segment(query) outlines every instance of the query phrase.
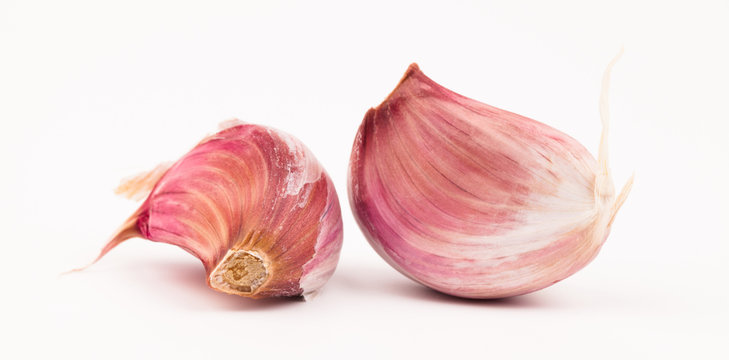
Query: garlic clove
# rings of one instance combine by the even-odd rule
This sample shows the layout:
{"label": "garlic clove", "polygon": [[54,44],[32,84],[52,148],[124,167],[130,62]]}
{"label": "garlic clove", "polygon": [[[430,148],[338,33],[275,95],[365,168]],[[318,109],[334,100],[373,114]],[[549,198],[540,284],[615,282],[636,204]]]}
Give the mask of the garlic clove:
{"label": "garlic clove", "polygon": [[332,275],[337,264],[342,242],[341,214],[336,191],[328,175],[311,153],[300,141],[282,132],[261,126],[231,122],[221,131],[206,138],[173,165],[161,165],[150,172],[133,177],[122,184],[117,192],[133,197],[148,195],[140,207],[122,226],[103,249],[96,261],[120,243],[132,237],[138,237],[179,246],[201,260],[207,273],[207,284],[217,291],[254,298],[311,295],[318,291]]}
{"label": "garlic clove", "polygon": [[[614,216],[629,192],[630,182],[616,199],[607,164],[607,96],[602,96],[601,105],[604,127],[599,156],[597,162],[582,145],[564,133],[531,119],[466,98],[443,87],[424,75],[416,64],[412,64],[396,88],[383,103],[367,112],[354,141],[350,162],[348,186],[351,207],[359,225],[370,244],[389,264],[408,277],[438,291],[467,298],[498,298],[528,293],[548,286],[569,276],[583,267],[594,258],[608,235]],[[614,62],[606,70],[603,94],[607,94],[609,72]]]}

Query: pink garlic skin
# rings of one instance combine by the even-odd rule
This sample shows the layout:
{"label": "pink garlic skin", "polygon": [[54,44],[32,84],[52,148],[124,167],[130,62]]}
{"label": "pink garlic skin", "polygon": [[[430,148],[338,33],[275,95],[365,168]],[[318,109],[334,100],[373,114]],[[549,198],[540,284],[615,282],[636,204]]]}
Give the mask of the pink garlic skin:
{"label": "pink garlic skin", "polygon": [[556,283],[581,269],[595,257],[608,235],[613,216],[617,210],[612,182],[605,171],[599,185],[595,182],[601,166],[580,143],[563,133],[537,121],[466,98],[439,85],[427,77],[413,63],[398,86],[381,105],[368,111],[356,136],[350,162],[348,186],[351,207],[359,225],[372,247],[393,267],[410,278],[443,293],[466,298],[500,298],[529,293]]}
{"label": "pink garlic skin", "polygon": [[251,294],[243,295],[255,298],[308,295],[318,291],[332,275],[337,264],[342,243],[342,228],[341,213],[336,191],[330,178],[308,149],[297,139],[280,131],[256,125],[244,124],[230,127],[206,138],[165,172],[144,202],[101,252],[100,258],[121,242],[132,237],[140,237],[153,241],[177,245],[201,260],[208,275],[208,285],[218,291],[231,292],[211,284],[211,273],[230,250],[250,250],[263,257],[268,275],[264,283]]}

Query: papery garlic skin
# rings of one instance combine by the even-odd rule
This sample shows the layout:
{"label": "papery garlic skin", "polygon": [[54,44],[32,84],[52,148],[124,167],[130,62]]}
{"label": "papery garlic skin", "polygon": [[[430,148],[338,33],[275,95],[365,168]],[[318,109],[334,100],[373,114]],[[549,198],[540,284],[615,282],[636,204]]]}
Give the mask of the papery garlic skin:
{"label": "papery garlic skin", "polygon": [[123,184],[119,191],[135,197],[135,189],[142,189],[151,181],[154,185],[146,200],[103,249],[99,258],[124,240],[135,237],[177,245],[200,259],[205,267],[208,285],[218,291],[255,298],[310,295],[319,290],[332,275],[337,264],[342,243],[342,220],[337,194],[329,176],[311,153],[300,141],[285,133],[262,126],[233,122],[220,132],[206,138],[166,171],[154,170],[158,178],[145,174]]}
{"label": "papery garlic skin", "polygon": [[544,288],[573,274],[594,258],[608,235],[613,217],[627,194],[629,187],[616,199],[611,179],[607,174],[607,146],[597,162],[582,145],[564,133],[531,119],[466,98],[439,85],[427,77],[413,63],[395,89],[381,105],[368,111],[356,136],[350,160],[348,187],[351,206],[360,227],[371,245],[388,263],[408,277],[441,292],[467,298],[499,298],[523,294]]}

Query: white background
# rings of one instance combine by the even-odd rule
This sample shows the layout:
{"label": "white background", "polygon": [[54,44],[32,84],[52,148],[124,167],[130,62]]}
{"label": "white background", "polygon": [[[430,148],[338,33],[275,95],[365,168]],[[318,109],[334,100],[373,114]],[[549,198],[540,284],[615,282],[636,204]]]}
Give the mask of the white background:
{"label": "white background", "polygon": [[[270,358],[560,358],[726,358],[729,320],[727,279],[729,151],[727,145],[729,93],[728,3],[724,1],[641,1],[449,2],[445,4],[385,2],[345,3],[246,1],[217,2],[79,1],[42,2],[0,1],[0,194],[1,358],[8,358]],[[613,71],[611,161],[618,187],[635,171],[636,183],[600,255],[581,272],[541,292],[499,301],[468,301],[437,294],[404,278],[377,256],[356,227],[346,199],[346,170],[353,137],[366,110],[383,100],[412,61],[429,76],[457,93],[542,121],[571,135],[596,154],[600,128],[597,102],[602,71],[623,44],[626,53]],[[340,264],[333,278],[314,301],[257,301],[220,294],[207,288],[199,261],[178,248],[136,239],[126,242],[84,273],[58,277],[60,272],[87,263],[137,204],[112,195],[120,179],[182,155],[221,121],[234,117],[288,131],[308,145],[331,174],[342,201],[345,237]]]}

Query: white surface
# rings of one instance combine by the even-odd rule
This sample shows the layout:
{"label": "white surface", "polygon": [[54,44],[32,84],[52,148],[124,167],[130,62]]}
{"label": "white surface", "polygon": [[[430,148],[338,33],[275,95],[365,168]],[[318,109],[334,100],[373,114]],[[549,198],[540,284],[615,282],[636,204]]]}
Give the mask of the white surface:
{"label": "white surface", "polygon": [[[455,3],[444,5],[369,2],[365,4],[242,2],[76,2],[1,1],[0,6],[0,186],[2,238],[1,358],[269,358],[513,358],[727,358],[727,326],[728,160],[729,48],[727,44],[729,5],[724,1],[671,2],[657,1]],[[373,252],[355,225],[346,198],[346,169],[353,136],[366,110],[386,97],[410,63],[416,61],[428,76],[461,94],[540,120],[574,136],[596,153],[600,128],[597,103],[602,70],[622,44],[627,51],[613,72],[611,158],[616,184],[622,184],[634,169],[637,175],[634,190],[615,222],[612,234],[597,259],[576,275],[541,292],[502,301],[465,301],[433,293],[400,276]],[[219,294],[206,287],[200,262],[176,247],[137,240],[128,241],[86,272],[60,277],[60,272],[87,262],[136,205],[111,194],[119,179],[181,156],[219,122],[232,117],[277,127],[302,139],[330,172],[342,201],[346,239],[339,268],[323,293],[311,302],[255,301]]]}

